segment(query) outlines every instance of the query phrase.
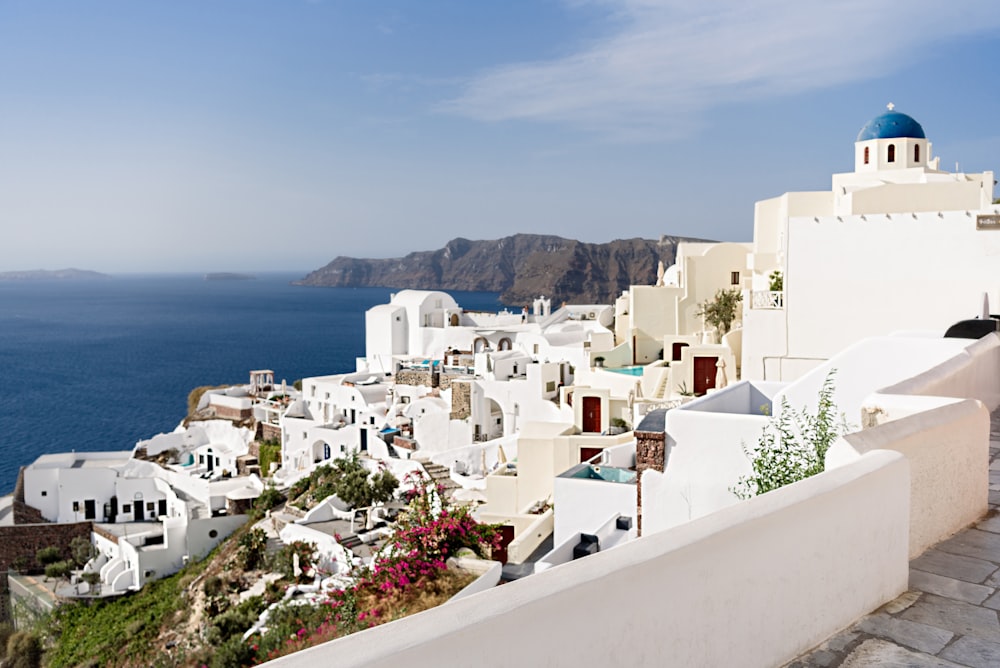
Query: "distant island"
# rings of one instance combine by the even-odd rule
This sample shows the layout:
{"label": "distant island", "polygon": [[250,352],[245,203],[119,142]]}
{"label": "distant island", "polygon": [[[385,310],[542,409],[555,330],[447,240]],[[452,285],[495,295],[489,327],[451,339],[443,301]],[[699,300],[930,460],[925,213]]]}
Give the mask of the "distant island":
{"label": "distant island", "polygon": [[669,266],[675,262],[677,244],[682,241],[706,241],[665,235],[658,240],[636,238],[615,240],[607,243],[587,243],[550,235],[518,234],[495,240],[452,239],[440,250],[413,252],[402,258],[384,259],[360,259],[341,256],[293,284],[299,285],[339,287],[381,287],[499,292],[504,304],[527,304],[542,294],[557,303],[564,301],[576,303],[609,303],[631,285],[653,284],[656,280],[658,263]]}
{"label": "distant island", "polygon": [[246,280],[255,280],[256,276],[249,274],[229,272],[211,272],[205,274],[205,280],[212,281],[223,281]]}
{"label": "distant island", "polygon": [[0,281],[24,281],[47,280],[78,280],[111,279],[109,275],[94,271],[70,268],[59,270],[32,270],[0,272]]}

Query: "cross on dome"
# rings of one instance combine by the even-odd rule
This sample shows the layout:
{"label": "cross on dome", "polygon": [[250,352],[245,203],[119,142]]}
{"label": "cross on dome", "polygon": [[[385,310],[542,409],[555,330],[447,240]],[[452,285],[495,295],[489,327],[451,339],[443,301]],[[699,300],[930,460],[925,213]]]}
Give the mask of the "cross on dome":
{"label": "cross on dome", "polygon": [[891,102],[887,104],[887,108],[889,111],[893,111],[895,107],[894,103]]}

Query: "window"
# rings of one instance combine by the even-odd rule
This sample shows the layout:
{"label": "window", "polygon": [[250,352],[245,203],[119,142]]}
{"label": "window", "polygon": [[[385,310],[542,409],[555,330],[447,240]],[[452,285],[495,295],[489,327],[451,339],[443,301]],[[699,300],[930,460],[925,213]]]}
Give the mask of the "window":
{"label": "window", "polygon": [[128,514],[132,512],[132,509],[131,504],[123,504],[122,509],[123,514]]}
{"label": "window", "polygon": [[891,143],[888,147],[887,160],[890,163],[895,162],[895,145]]}
{"label": "window", "polygon": [[156,509],[156,505],[155,502],[147,502],[146,507],[147,512],[151,514],[155,513]]}
{"label": "window", "polygon": [[731,274],[731,285],[739,285],[740,281],[740,271],[732,271]]}
{"label": "window", "polygon": [[73,501],[72,506],[73,513],[74,512],[79,512],[80,508],[80,506],[79,501]]}
{"label": "window", "polygon": [[919,144],[915,144],[914,147],[914,162],[915,162],[919,163],[920,159],[920,148]]}
{"label": "window", "polygon": [[865,164],[869,164],[870,160],[870,150],[869,146],[864,148],[863,159],[863,163]]}
{"label": "window", "polygon": [[43,497],[47,496],[47,492],[46,490],[42,490],[41,492],[41,496]]}
{"label": "window", "polygon": [[551,392],[555,391],[556,387],[556,385],[555,381],[548,381],[546,384],[546,392]]}

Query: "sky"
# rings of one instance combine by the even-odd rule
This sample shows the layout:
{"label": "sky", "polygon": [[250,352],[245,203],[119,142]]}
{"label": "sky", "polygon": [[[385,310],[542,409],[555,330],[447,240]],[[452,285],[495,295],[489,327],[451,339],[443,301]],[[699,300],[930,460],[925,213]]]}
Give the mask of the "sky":
{"label": "sky", "polygon": [[944,169],[1000,172],[1000,76],[1000,13],[994,1],[886,0],[503,0],[0,0],[0,271],[75,267],[112,273],[163,271],[310,271],[339,256],[392,257],[439,248],[452,238],[494,239],[516,233],[545,233],[594,242],[668,234],[739,242],[753,239],[753,202],[790,191],[830,189],[830,174],[853,169],[853,142],[861,127],[890,103],[920,121]]}

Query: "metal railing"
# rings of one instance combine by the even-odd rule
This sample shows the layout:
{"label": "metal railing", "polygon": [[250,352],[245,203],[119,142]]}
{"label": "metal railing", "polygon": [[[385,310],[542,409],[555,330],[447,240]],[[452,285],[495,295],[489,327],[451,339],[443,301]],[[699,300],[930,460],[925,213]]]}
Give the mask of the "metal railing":
{"label": "metal railing", "polygon": [[784,291],[752,291],[751,309],[762,309],[779,310],[784,308]]}

